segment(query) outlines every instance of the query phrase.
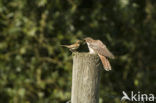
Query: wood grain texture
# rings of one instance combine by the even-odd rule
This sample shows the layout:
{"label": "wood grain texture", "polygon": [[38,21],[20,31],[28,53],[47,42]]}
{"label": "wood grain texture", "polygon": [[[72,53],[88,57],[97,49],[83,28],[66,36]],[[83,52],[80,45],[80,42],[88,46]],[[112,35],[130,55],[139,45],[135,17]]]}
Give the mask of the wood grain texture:
{"label": "wood grain texture", "polygon": [[74,53],[73,56],[73,63],[72,80],[72,92],[71,103],[98,103],[99,101],[99,97],[98,93],[99,89],[100,73],[100,69],[101,65],[100,60],[98,56],[99,55],[94,54],[84,53]]}

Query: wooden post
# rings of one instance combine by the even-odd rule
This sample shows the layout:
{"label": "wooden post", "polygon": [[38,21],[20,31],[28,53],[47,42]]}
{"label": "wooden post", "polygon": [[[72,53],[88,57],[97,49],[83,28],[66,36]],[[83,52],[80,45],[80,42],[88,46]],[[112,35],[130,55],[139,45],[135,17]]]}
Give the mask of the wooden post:
{"label": "wooden post", "polygon": [[99,57],[95,54],[83,53],[74,53],[73,56],[73,63],[72,80],[72,90],[71,103],[98,103],[99,101],[99,97],[98,92],[99,88],[100,74],[100,61]]}

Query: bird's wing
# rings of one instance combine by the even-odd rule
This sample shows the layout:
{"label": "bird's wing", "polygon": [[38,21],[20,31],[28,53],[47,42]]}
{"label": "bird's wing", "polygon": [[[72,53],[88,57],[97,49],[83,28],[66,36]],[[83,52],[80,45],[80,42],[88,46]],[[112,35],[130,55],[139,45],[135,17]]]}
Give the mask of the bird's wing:
{"label": "bird's wing", "polygon": [[59,45],[62,46],[69,48],[78,48],[79,46],[79,44],[74,44],[70,45]]}
{"label": "bird's wing", "polygon": [[90,47],[97,52],[97,53],[106,57],[114,59],[114,55],[107,49],[106,45],[105,45],[99,40],[95,40],[95,42],[91,43],[90,42]]}

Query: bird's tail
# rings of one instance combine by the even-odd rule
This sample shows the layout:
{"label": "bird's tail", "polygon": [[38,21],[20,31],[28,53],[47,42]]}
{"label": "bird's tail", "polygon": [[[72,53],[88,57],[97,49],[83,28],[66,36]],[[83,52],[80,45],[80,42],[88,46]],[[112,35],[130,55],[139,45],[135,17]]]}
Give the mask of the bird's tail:
{"label": "bird's tail", "polygon": [[102,62],[104,69],[107,71],[111,70],[111,66],[110,63],[106,57],[99,54],[98,54]]}

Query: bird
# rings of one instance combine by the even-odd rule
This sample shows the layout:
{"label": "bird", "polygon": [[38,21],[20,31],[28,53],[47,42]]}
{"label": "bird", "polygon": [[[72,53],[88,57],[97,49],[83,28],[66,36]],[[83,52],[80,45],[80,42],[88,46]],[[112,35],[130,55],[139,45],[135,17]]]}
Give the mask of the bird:
{"label": "bird", "polygon": [[106,58],[109,58],[114,59],[115,57],[107,48],[105,44],[101,41],[99,40],[95,40],[90,37],[87,37],[83,40],[87,43],[89,50],[90,54],[98,54],[98,55],[100,58],[102,63],[105,70],[107,71],[111,70],[111,66],[109,60]]}
{"label": "bird", "polygon": [[79,40],[77,40],[74,44],[68,45],[60,45],[65,47],[68,48],[71,52],[75,52],[80,46],[81,41]]}

